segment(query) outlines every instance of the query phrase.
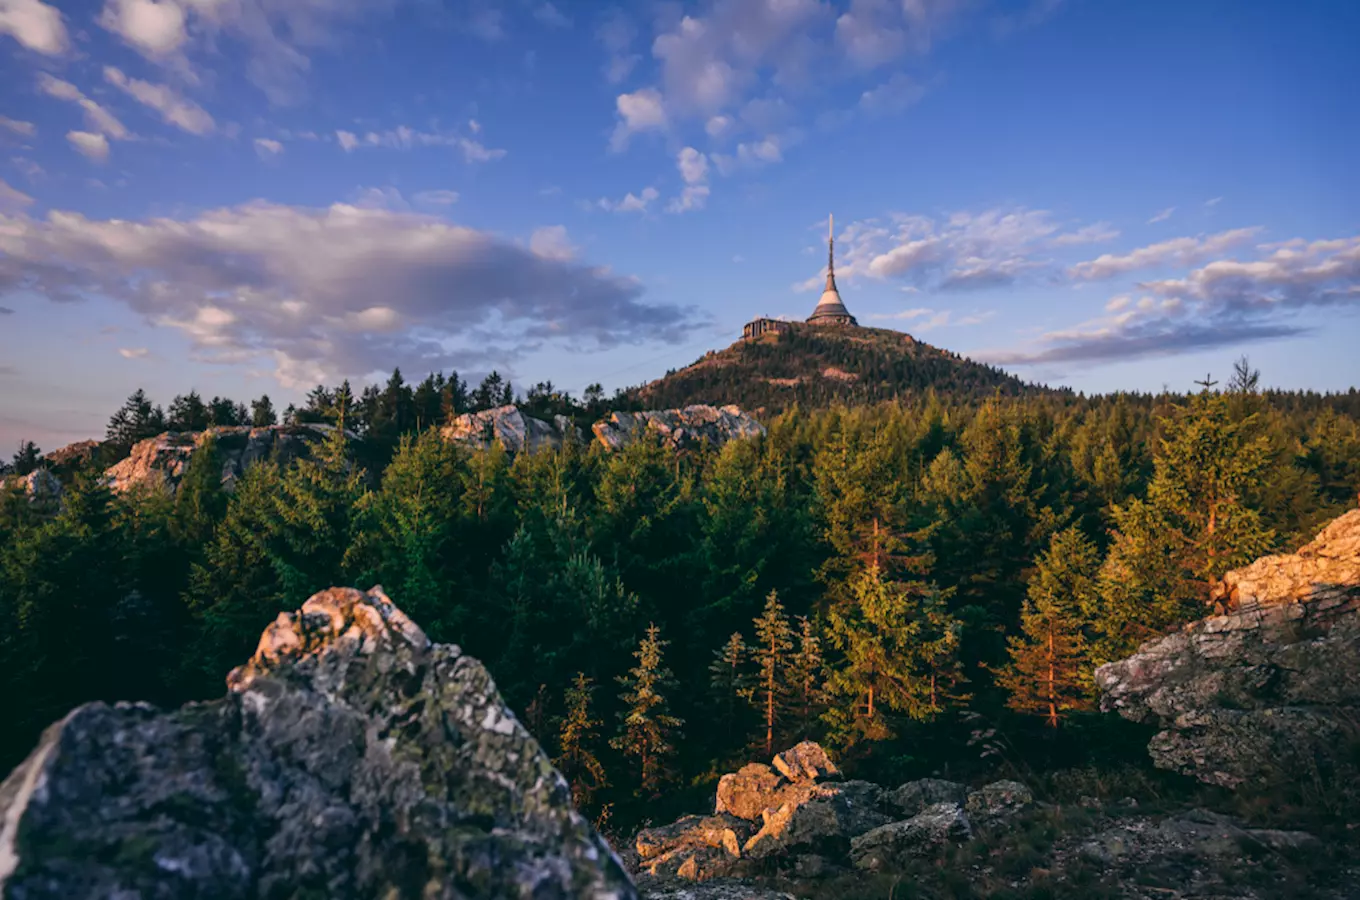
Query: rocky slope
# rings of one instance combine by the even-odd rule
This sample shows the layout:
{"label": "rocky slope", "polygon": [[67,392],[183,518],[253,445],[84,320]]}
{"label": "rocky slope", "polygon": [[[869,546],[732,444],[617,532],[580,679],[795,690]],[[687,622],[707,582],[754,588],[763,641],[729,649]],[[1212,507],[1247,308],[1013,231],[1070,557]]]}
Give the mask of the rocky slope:
{"label": "rocky slope", "polygon": [[1224,613],[1192,623],[1179,632],[1144,645],[1130,658],[1101,667],[1095,674],[1103,706],[1135,721],[1157,723],[1162,729],[1148,747],[1155,764],[1222,786],[1339,775],[1335,768],[1360,746],[1360,510],[1354,510],[1333,521],[1297,553],[1265,557],[1226,575],[1214,593]]}
{"label": "rocky slope", "polygon": [[264,633],[254,657],[229,675],[227,697],[165,713],[144,704],[87,704],[49,728],[32,754],[0,786],[0,896],[7,898],[247,898],[274,897],[387,898],[633,898],[637,893],[610,848],[571,806],[568,786],[499,696],[485,667],[452,645],[433,644],[377,587],[368,592],[336,588],[312,596],[298,612],[282,614]]}
{"label": "rocky slope", "polygon": [[[698,405],[675,409],[635,412],[616,412],[591,426],[594,439],[607,450],[619,450],[649,433],[659,436],[662,442],[682,449],[705,443],[717,446],[729,441],[758,436],[766,430],[756,420],[735,406],[715,407]],[[579,431],[567,417],[555,416],[551,422],[527,416],[515,406],[506,406],[460,416],[441,431],[446,439],[482,448],[494,442],[510,453],[560,447],[564,441],[581,438]]]}
{"label": "rocky slope", "polygon": [[133,446],[129,456],[107,470],[106,476],[111,489],[120,492],[141,486],[163,487],[173,492],[187,470],[191,457],[210,437],[214,440],[222,466],[222,484],[228,491],[252,464],[275,457],[282,463],[310,454],[312,448],[326,439],[334,427],[326,424],[300,424],[262,427],[214,427],[201,432],[168,432],[139,442]]}
{"label": "rocky slope", "polygon": [[32,504],[54,504],[60,500],[63,490],[62,484],[53,473],[44,467],[22,476],[14,475],[0,478],[0,489],[16,490],[22,492]]}

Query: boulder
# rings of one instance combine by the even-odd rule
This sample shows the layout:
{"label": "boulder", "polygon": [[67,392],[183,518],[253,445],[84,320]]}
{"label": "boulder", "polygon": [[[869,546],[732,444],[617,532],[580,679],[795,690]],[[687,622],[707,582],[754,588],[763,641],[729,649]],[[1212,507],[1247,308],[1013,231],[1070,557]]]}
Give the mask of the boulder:
{"label": "boulder", "polygon": [[908,820],[881,826],[852,839],[850,846],[850,859],[857,868],[869,871],[891,871],[903,868],[912,860],[936,855],[949,844],[962,842],[971,838],[972,830],[968,815],[957,803],[941,802],[930,806]]}
{"label": "boulder", "polygon": [[885,792],[883,798],[886,805],[904,819],[913,817],[927,807],[940,803],[952,803],[962,806],[966,801],[968,793],[967,787],[955,782],[932,778],[926,778],[905,783],[894,790]]}
{"label": "boulder", "polygon": [[59,502],[63,492],[63,485],[49,469],[41,468],[22,476],[17,475],[0,478],[0,486],[23,493],[30,503],[41,506],[52,506]]}
{"label": "boulder", "polygon": [[637,412],[616,412],[591,427],[596,438],[607,450],[619,450],[648,433],[658,436],[663,443],[679,448],[683,448],[705,443],[716,446],[732,440],[754,437],[765,434],[764,426],[734,404],[717,408],[707,405],[693,405],[678,409]]}
{"label": "boulder", "polygon": [[[105,479],[112,490],[122,492],[135,488],[164,489],[174,493],[186,472],[191,459],[211,437],[221,466],[221,485],[230,492],[248,468],[264,460],[274,459],[283,464],[308,455],[332,433],[334,426],[320,423],[255,427],[244,426],[216,427],[200,432],[166,432],[133,445],[130,455],[105,471]],[[357,440],[357,436],[347,431],[348,438]]]}
{"label": "boulder", "polygon": [[1302,770],[1327,769],[1343,759],[1360,740],[1356,723],[1360,721],[1360,509],[1335,519],[1297,553],[1264,557],[1226,575],[1215,592],[1226,613],[1200,620],[1171,635],[1143,644],[1132,657],[1100,667],[1095,675],[1103,710],[1162,727],[1148,745],[1155,764],[1224,787],[1292,779]]}
{"label": "boulder", "polygon": [[0,895],[12,897],[421,897],[630,898],[637,894],[609,846],[571,805],[568,785],[501,699],[485,667],[453,645],[434,644],[381,592],[334,588],[314,595],[297,612],[281,614],[266,630],[252,659],[229,675],[227,697],[165,713],[144,704],[86,704],[49,728],[32,754],[0,786]]}
{"label": "boulder", "polygon": [[701,846],[725,850],[733,859],[741,855],[741,847],[754,830],[753,824],[749,821],[725,814],[711,816],[686,816],[669,825],[639,831],[635,840],[636,852],[643,861],[680,848]]}
{"label": "boulder", "polygon": [[773,760],[774,768],[791,781],[817,781],[840,777],[840,772],[820,745],[811,741],[804,741],[775,756]]}
{"label": "boulder", "polygon": [[839,856],[844,854],[853,838],[889,822],[890,818],[877,810],[881,789],[867,782],[851,781],[838,784],[820,784],[804,783],[787,786],[782,793],[782,804],[777,808],[764,810],[762,828],[745,843],[743,855],[755,859],[811,853]]}
{"label": "boulder", "polygon": [[1009,819],[1033,805],[1034,801],[1033,795],[1029,788],[1017,781],[1003,780],[987,785],[968,794],[964,808],[973,824],[980,826],[993,825]]}
{"label": "boulder", "polygon": [[508,453],[533,452],[544,448],[557,449],[566,440],[578,437],[577,428],[566,417],[558,415],[548,421],[528,416],[511,404],[497,408],[460,415],[441,429],[445,439],[484,449],[494,442]]}
{"label": "boulder", "polygon": [[752,885],[744,882],[732,880],[720,880],[690,885],[677,885],[673,883],[648,884],[643,887],[641,895],[644,900],[798,900],[792,895],[781,891]]}
{"label": "boulder", "polygon": [[783,778],[768,765],[757,763],[752,763],[742,767],[738,772],[723,775],[718,784],[715,808],[716,813],[727,813],[742,819],[759,820],[764,809],[780,806],[780,802],[776,798],[778,789],[785,783]]}

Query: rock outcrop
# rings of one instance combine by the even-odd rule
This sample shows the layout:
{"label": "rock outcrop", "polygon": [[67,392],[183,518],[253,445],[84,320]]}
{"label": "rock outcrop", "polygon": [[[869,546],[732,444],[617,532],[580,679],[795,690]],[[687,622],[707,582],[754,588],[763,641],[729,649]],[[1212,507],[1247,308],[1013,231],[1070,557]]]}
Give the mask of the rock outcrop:
{"label": "rock outcrop", "polygon": [[49,728],[32,754],[0,786],[0,895],[8,897],[256,898],[260,897],[593,898],[633,898],[637,894],[610,847],[571,806],[568,786],[499,696],[485,667],[452,645],[433,644],[382,592],[335,588],[312,596],[298,612],[282,614],[266,631],[252,660],[229,674],[227,697],[165,713],[144,704],[86,704]]}
{"label": "rock outcrop", "polygon": [[1187,625],[1182,631],[1144,644],[1132,657],[1100,667],[1094,676],[1102,695],[1102,709],[1163,728],[1148,745],[1154,763],[1216,785],[1235,787],[1247,782],[1266,782],[1326,770],[1360,742],[1360,530],[1360,509],[1333,520],[1315,539],[1294,554],[1268,556],[1226,575],[1215,594],[1228,612]]}
{"label": "rock outcrop", "polygon": [[558,415],[547,421],[527,416],[512,404],[492,409],[460,415],[441,430],[445,439],[484,449],[492,443],[499,444],[507,453],[534,452],[543,448],[558,448],[566,440],[576,438],[579,432],[568,418]]}
{"label": "rock outcrop", "polygon": [[997,782],[971,792],[962,785],[936,779],[913,781],[890,790],[863,780],[842,780],[842,773],[822,747],[807,740],[775,757],[773,767],[755,762],[720,778],[713,816],[686,816],[669,825],[641,830],[634,839],[635,867],[644,896],[670,896],[659,891],[678,882],[701,882],[777,871],[796,878],[814,878],[858,868],[872,872],[899,870],[913,860],[939,854],[946,846],[969,840],[973,834],[972,814],[993,827],[1033,805],[1029,790],[1014,782]]}
{"label": "rock outcrop", "polygon": [[17,475],[0,477],[0,487],[21,491],[27,498],[29,502],[38,505],[53,505],[59,503],[63,490],[63,486],[56,476],[49,469],[41,468],[22,476]]}
{"label": "rock outcrop", "polygon": [[106,477],[110,487],[119,493],[139,486],[160,487],[174,492],[188,468],[190,460],[212,437],[221,463],[222,486],[230,491],[249,466],[273,458],[284,464],[293,459],[307,455],[332,432],[333,425],[317,424],[280,425],[256,428],[247,426],[216,427],[200,432],[168,432],[139,442],[133,446],[129,456],[107,470]]}
{"label": "rock outcrop", "polygon": [[640,412],[614,412],[606,419],[591,426],[596,438],[607,449],[618,450],[647,433],[657,434],[664,443],[677,447],[687,447],[703,443],[720,445],[732,440],[759,436],[765,433],[764,426],[734,404],[718,408],[707,405],[691,405],[683,408]]}

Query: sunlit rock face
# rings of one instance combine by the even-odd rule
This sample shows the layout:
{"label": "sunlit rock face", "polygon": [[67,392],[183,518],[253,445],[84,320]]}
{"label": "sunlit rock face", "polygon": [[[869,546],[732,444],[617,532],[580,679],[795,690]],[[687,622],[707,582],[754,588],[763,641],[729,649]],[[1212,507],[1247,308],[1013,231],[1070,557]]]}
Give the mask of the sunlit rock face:
{"label": "sunlit rock face", "polygon": [[63,486],[56,476],[45,468],[35,470],[25,475],[14,475],[0,478],[0,488],[18,491],[25,495],[31,504],[48,506],[56,504],[62,496]]}
{"label": "sunlit rock face", "polygon": [[441,430],[446,439],[482,449],[494,443],[509,453],[532,452],[545,448],[556,449],[565,441],[578,438],[578,431],[568,418],[559,415],[547,420],[527,416],[515,406],[509,405],[492,409],[460,415]]}
{"label": "sunlit rock face", "polygon": [[314,595],[296,612],[282,614],[266,630],[253,657],[230,674],[225,698],[164,713],[144,704],[86,704],[49,728],[32,754],[0,786],[0,896],[32,898],[178,897],[491,898],[634,898],[637,893],[609,846],[571,805],[568,786],[499,695],[486,668],[453,645],[435,644],[381,592],[334,588]]}
{"label": "sunlit rock face", "polygon": [[608,418],[594,424],[592,429],[597,440],[609,450],[618,450],[648,433],[658,436],[663,443],[678,447],[687,447],[705,443],[717,446],[732,440],[756,437],[765,433],[765,428],[751,416],[734,405],[720,407],[694,405],[678,409],[637,412],[614,412]]}
{"label": "sunlit rock face", "polygon": [[1148,749],[1156,764],[1223,787],[1296,778],[1305,773],[1328,769],[1360,743],[1360,526],[1360,509],[1335,519],[1297,553],[1267,556],[1226,575],[1213,594],[1226,613],[1192,623],[1179,632],[1143,645],[1132,657],[1098,668],[1095,680],[1103,695],[1101,705],[1132,720],[1158,724],[1163,730],[1152,739]]}
{"label": "sunlit rock face", "polygon": [[[248,468],[262,461],[274,459],[283,464],[308,455],[332,433],[334,426],[320,423],[255,427],[248,426],[216,427],[200,432],[167,432],[139,442],[133,446],[129,456],[105,471],[107,482],[114,491],[121,492],[136,488],[160,488],[174,492],[188,469],[191,459],[212,438],[221,466],[222,487],[230,491]],[[358,438],[347,432],[351,440]]]}

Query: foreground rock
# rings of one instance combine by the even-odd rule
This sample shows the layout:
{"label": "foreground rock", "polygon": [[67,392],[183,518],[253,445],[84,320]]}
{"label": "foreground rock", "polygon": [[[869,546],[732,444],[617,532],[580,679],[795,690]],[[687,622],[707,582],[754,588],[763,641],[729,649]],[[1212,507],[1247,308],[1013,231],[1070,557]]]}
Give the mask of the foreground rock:
{"label": "foreground rock", "polygon": [[851,843],[850,856],[855,866],[869,871],[898,870],[905,867],[911,859],[935,856],[950,844],[964,842],[972,837],[972,827],[967,815],[957,803],[943,802],[928,807],[908,820],[884,825],[855,838]]}
{"label": "foreground rock", "polygon": [[665,443],[678,448],[683,448],[703,444],[718,446],[732,440],[756,437],[765,433],[765,427],[735,405],[716,407],[705,405],[693,405],[678,409],[637,412],[616,412],[592,427],[595,437],[606,449],[618,450],[648,433],[657,435]]}
{"label": "foreground rock", "polygon": [[632,898],[635,891],[610,848],[571,806],[568,786],[500,698],[485,668],[453,646],[434,644],[380,592],[335,588],[313,596],[295,613],[283,614],[265,631],[254,658],[230,674],[226,698],[165,713],[143,704],[87,704],[48,729],[32,754],[0,787],[0,896],[25,898],[212,897]]}
{"label": "foreground rock", "polygon": [[178,486],[188,468],[191,459],[212,439],[221,467],[221,484],[229,491],[250,466],[272,458],[283,464],[308,455],[331,434],[334,426],[317,423],[255,428],[246,426],[216,427],[200,432],[168,432],[139,442],[133,446],[129,456],[108,469],[106,473],[107,482],[114,491],[121,492],[137,487],[163,488],[173,492]]}
{"label": "foreground rock", "polygon": [[63,486],[56,476],[48,469],[42,468],[21,476],[17,475],[0,477],[0,488],[19,491],[33,504],[41,506],[49,506],[57,504],[63,494]]}
{"label": "foreground rock", "polygon": [[1193,623],[1178,633],[1144,644],[1131,658],[1103,666],[1095,673],[1103,710],[1114,710],[1131,720],[1159,724],[1163,729],[1148,746],[1156,765],[1191,775],[1205,782],[1227,787],[1298,778],[1302,772],[1333,776],[1331,769],[1360,743],[1360,533],[1360,509],[1337,518],[1298,553],[1265,557],[1226,576],[1216,593],[1227,612]]}

